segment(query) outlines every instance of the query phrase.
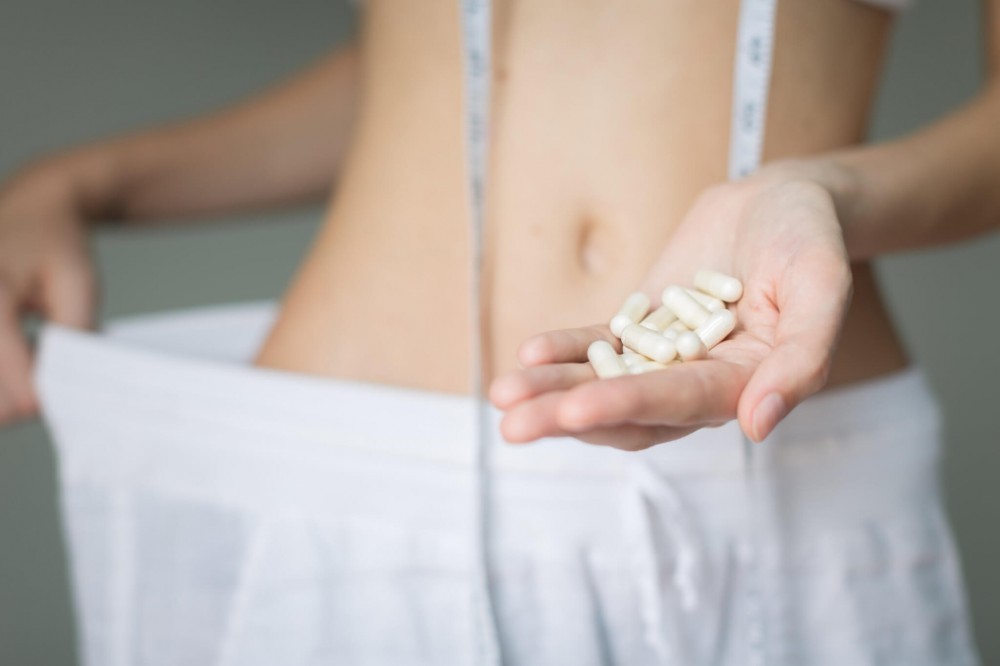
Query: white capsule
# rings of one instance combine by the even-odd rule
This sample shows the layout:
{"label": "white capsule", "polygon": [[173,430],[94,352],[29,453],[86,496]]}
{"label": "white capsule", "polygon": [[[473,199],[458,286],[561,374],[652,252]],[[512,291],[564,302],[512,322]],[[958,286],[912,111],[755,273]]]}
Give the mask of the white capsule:
{"label": "white capsule", "polygon": [[631,318],[626,315],[620,314],[616,314],[610,321],[609,326],[612,332],[619,339],[624,328],[631,324],[635,323]]}
{"label": "white capsule", "polygon": [[712,349],[727,337],[734,329],[736,325],[736,317],[730,310],[726,309],[713,313],[710,317],[703,325],[698,328],[695,332],[707,349]]}
{"label": "white capsule", "polygon": [[677,286],[669,286],[663,291],[662,298],[663,304],[674,312],[678,319],[684,323],[689,329],[694,329],[703,324],[708,318],[710,313],[692,297],[688,293],[684,288]]}
{"label": "white capsule", "polygon": [[710,312],[714,312],[726,307],[725,303],[720,299],[700,291],[693,289],[685,289],[689,295],[697,301],[706,309]]}
{"label": "white capsule", "polygon": [[623,345],[636,352],[648,358],[661,363],[666,363],[676,357],[676,351],[673,342],[658,333],[638,324],[631,324],[624,329],[622,336]]}
{"label": "white capsule", "polygon": [[627,374],[627,369],[624,362],[619,356],[614,347],[608,342],[601,340],[593,342],[589,347],[587,353],[588,359],[598,377],[602,379],[621,376]]}
{"label": "white capsule", "polygon": [[668,364],[659,363],[651,360],[647,360],[642,363],[631,367],[629,369],[630,374],[644,374],[648,372],[665,369],[668,367]]}
{"label": "white capsule", "polygon": [[680,321],[675,321],[663,331],[662,335],[668,339],[675,341],[679,334],[691,330]]}
{"label": "white capsule", "polygon": [[707,356],[707,350],[705,345],[699,337],[693,332],[688,331],[680,334],[675,341],[675,345],[678,355],[685,361],[691,361],[703,359]]}
{"label": "white capsule", "polygon": [[671,330],[678,334],[682,332],[690,330],[684,322],[678,320],[673,323],[669,326],[667,330]]}
{"label": "white capsule", "polygon": [[738,279],[712,270],[702,269],[697,272],[694,277],[694,284],[700,290],[715,297],[727,302],[736,302],[741,298],[743,291],[743,285]]}
{"label": "white capsule", "polygon": [[650,360],[644,356],[626,348],[621,355],[621,358],[624,363],[630,370],[636,366]]}
{"label": "white capsule", "polygon": [[677,320],[676,315],[667,306],[661,306],[644,318],[640,323],[643,326],[649,328],[658,332],[662,332],[669,326]]}
{"label": "white capsule", "polygon": [[622,330],[630,323],[637,323],[645,317],[649,310],[650,306],[650,299],[645,293],[639,292],[633,292],[625,301],[617,313],[612,319],[610,323],[610,328],[615,336],[620,338]]}
{"label": "white capsule", "polygon": [[618,354],[613,345],[604,340],[597,340],[590,344],[587,351],[588,359],[592,362],[601,362],[610,358],[617,358]]}

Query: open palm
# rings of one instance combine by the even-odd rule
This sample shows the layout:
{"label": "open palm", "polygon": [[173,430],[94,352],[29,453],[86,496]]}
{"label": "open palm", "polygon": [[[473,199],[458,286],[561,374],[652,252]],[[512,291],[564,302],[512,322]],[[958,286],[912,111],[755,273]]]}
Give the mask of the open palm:
{"label": "open palm", "polygon": [[688,284],[697,269],[709,268],[735,275],[744,282],[744,296],[733,308],[739,321],[733,334],[709,353],[708,359],[675,365],[661,371],[598,381],[586,360],[586,349],[594,340],[605,339],[620,347],[606,324],[544,333],[522,343],[517,355],[523,369],[496,379],[489,390],[492,402],[506,412],[500,428],[508,442],[525,442],[548,436],[571,435],[586,441],[628,449],[641,449],[738,418],[746,435],[760,442],[794,406],[823,386],[851,294],[851,274],[833,201],[825,189],[781,170],[761,173],[742,182],[713,187],[700,198],[679,227],[640,287],[655,299],[667,284]]}

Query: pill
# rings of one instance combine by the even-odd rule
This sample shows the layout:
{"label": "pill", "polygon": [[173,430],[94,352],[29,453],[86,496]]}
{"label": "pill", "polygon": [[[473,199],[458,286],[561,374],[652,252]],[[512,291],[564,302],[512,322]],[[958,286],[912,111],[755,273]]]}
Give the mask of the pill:
{"label": "pill", "polygon": [[629,370],[630,374],[642,374],[653,371],[665,369],[669,366],[668,365],[647,359],[640,364],[630,367]]}
{"label": "pill", "polygon": [[628,324],[637,323],[645,317],[649,310],[650,306],[650,299],[645,293],[639,292],[633,292],[625,301],[615,316],[611,319],[610,326],[612,332],[615,336],[620,338],[623,330]]}
{"label": "pill", "polygon": [[712,314],[706,322],[695,331],[695,332],[707,349],[711,349],[717,345],[729,335],[734,330],[736,323],[736,317],[730,310],[724,309]]}
{"label": "pill", "polygon": [[687,331],[680,334],[675,341],[675,345],[678,355],[685,361],[691,361],[703,359],[707,356],[707,348],[698,335],[691,331]]}
{"label": "pill", "polygon": [[685,289],[691,297],[697,301],[706,309],[710,312],[714,312],[726,307],[725,303],[720,299],[700,291],[692,289]]}
{"label": "pill", "polygon": [[638,324],[631,324],[624,329],[621,337],[623,344],[631,350],[639,353],[648,358],[661,363],[666,363],[676,357],[676,350],[673,342],[660,334]]}
{"label": "pill", "polygon": [[626,348],[621,355],[621,358],[625,365],[630,369],[642,363],[649,361],[649,359],[644,356]]}
{"label": "pill", "polygon": [[602,340],[594,342],[588,347],[587,356],[595,372],[599,378],[610,378],[625,375],[628,371],[623,360],[619,356],[614,347],[608,342]]}
{"label": "pill", "polygon": [[667,306],[661,306],[644,318],[640,323],[643,326],[662,333],[666,328],[677,320],[676,315]]}
{"label": "pill", "polygon": [[700,290],[715,297],[727,302],[735,302],[741,298],[743,291],[743,285],[738,279],[712,270],[702,269],[697,272],[694,277],[694,285]]}
{"label": "pill", "polygon": [[675,321],[662,332],[663,336],[671,340],[676,340],[679,334],[691,330],[686,327],[683,322]]}
{"label": "pill", "polygon": [[689,295],[684,288],[677,286],[669,286],[663,291],[662,298],[663,304],[673,311],[677,318],[692,330],[700,326],[708,319],[710,312]]}

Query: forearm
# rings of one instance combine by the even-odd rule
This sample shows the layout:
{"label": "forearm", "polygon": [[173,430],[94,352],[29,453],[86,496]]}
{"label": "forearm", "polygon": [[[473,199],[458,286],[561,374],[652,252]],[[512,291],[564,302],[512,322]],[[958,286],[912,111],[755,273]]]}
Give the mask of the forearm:
{"label": "forearm", "polygon": [[846,245],[852,259],[862,260],[893,251],[947,244],[995,229],[1000,225],[1000,86],[993,85],[968,104],[945,118],[914,134],[895,141],[847,150],[808,161],[808,167],[833,194],[844,231]]}
{"label": "forearm", "polygon": [[137,220],[208,215],[290,203],[323,195],[329,188],[346,152],[358,94],[355,50],[349,46],[330,55],[292,79],[259,96],[210,115],[79,148],[40,163],[37,168],[48,173],[50,178],[65,180],[91,219]]}

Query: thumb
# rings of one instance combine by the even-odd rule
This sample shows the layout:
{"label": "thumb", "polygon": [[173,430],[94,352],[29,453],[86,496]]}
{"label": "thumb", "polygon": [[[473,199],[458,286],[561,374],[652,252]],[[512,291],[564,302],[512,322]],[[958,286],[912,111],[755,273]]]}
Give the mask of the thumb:
{"label": "thumb", "polygon": [[94,327],[97,299],[97,279],[92,265],[86,257],[63,257],[51,265],[42,275],[40,287],[41,308],[46,318],[53,323],[69,327],[87,329]]}
{"label": "thumb", "polygon": [[779,313],[773,348],[757,368],[740,397],[738,408],[738,419],[744,432],[754,441],[761,442],[789,412],[803,400],[821,389],[825,384],[851,292],[851,274],[849,266],[840,253],[825,252],[797,257],[785,272],[777,301]]}

